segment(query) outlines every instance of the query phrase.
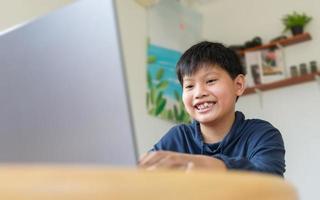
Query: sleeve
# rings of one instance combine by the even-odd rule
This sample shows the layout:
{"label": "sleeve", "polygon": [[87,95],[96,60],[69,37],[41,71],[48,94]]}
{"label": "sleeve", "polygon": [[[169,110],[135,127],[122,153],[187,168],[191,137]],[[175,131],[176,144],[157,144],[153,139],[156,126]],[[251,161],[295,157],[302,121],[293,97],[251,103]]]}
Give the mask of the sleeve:
{"label": "sleeve", "polygon": [[282,176],[285,171],[285,158],[284,160],[285,154],[284,143],[282,137],[280,133],[277,129],[273,128],[268,130],[260,137],[255,137],[251,139],[248,146],[248,150],[247,157],[229,157],[225,155],[220,154],[213,156],[223,161],[229,170],[230,169],[245,170],[249,171],[264,172]]}

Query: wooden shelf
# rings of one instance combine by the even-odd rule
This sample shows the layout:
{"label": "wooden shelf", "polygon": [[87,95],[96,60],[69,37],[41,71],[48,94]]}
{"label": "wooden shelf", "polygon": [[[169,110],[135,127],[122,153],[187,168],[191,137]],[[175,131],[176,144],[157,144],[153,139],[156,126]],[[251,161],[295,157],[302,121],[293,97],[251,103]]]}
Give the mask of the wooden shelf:
{"label": "wooden shelf", "polygon": [[255,51],[264,49],[268,49],[277,47],[279,45],[283,46],[287,46],[302,42],[306,41],[311,40],[311,35],[308,33],[304,33],[299,35],[293,36],[289,38],[284,39],[269,43],[264,45],[251,48],[246,49],[242,51],[239,51],[239,54],[242,56],[244,56],[244,53],[248,51]]}
{"label": "wooden shelf", "polygon": [[288,86],[299,84],[312,81],[316,79],[315,78],[316,76],[320,76],[320,72],[315,73],[309,74],[308,74],[301,76],[289,78],[282,80],[266,84],[263,84],[257,85],[254,87],[247,87],[243,95],[247,95],[251,94],[256,93],[256,90],[265,91]]}

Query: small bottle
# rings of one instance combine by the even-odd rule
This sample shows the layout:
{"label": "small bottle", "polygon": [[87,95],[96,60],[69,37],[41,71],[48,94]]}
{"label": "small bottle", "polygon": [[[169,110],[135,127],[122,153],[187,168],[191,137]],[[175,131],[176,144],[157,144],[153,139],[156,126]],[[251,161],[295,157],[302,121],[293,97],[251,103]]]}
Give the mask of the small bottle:
{"label": "small bottle", "polygon": [[306,63],[301,63],[299,66],[300,70],[300,74],[301,76],[307,74],[308,72],[307,71],[307,67]]}
{"label": "small bottle", "polygon": [[290,71],[291,77],[297,77],[298,75],[298,70],[297,66],[294,65],[290,67]]}
{"label": "small bottle", "polygon": [[315,61],[311,61],[310,64],[310,72],[313,73],[317,73],[318,71],[317,66],[317,62]]}

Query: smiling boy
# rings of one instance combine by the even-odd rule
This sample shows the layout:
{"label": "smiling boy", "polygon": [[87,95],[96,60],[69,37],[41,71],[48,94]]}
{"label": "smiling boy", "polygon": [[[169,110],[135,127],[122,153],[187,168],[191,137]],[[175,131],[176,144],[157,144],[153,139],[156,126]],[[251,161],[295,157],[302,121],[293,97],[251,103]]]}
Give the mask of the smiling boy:
{"label": "smiling boy", "polygon": [[175,126],[154,146],[152,150],[140,159],[139,166],[150,170],[161,168],[190,169],[196,168],[219,170],[235,169],[270,173],[282,176],[285,171],[285,151],[282,137],[279,131],[269,123],[265,121],[257,119],[245,119],[244,115],[240,112],[235,110],[235,104],[237,100],[243,93],[245,89],[245,73],[238,57],[232,50],[225,47],[219,43],[214,43],[205,41],[197,44],[188,49],[181,57],[177,65],[177,76],[183,88],[182,97],[185,108],[189,115],[193,118],[193,122],[189,125],[183,124]]}

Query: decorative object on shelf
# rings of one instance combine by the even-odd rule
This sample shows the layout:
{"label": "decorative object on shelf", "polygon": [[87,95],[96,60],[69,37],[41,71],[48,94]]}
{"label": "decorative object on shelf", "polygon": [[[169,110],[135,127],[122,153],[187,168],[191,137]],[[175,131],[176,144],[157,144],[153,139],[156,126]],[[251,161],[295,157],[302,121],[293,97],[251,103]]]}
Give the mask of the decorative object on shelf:
{"label": "decorative object on shelf", "polygon": [[257,46],[261,46],[262,45],[262,41],[261,37],[257,36],[255,37],[251,40],[245,42],[244,47],[247,48],[252,48]]}
{"label": "decorative object on shelf", "polygon": [[238,45],[231,45],[227,48],[229,48],[237,52],[241,51],[245,49],[245,46],[244,45],[240,45],[236,44]]}
{"label": "decorative object on shelf", "polygon": [[[239,45],[233,45],[229,47],[231,48],[237,51],[237,52],[240,56],[244,56],[245,52],[250,51],[256,51],[266,49],[278,48],[280,46],[284,47],[295,44],[311,40],[312,39],[310,34],[308,33],[304,33],[299,35],[298,35],[286,38],[287,39],[281,39],[274,42],[269,42],[271,43],[260,45],[262,46],[258,46],[251,48],[241,48],[241,46]],[[233,47],[235,48],[232,48]]]}
{"label": "decorative object on shelf", "polygon": [[301,76],[305,75],[309,73],[314,74],[318,72],[317,66],[317,62],[314,60],[315,61],[310,61],[310,66],[309,64],[308,68],[306,63],[301,63],[299,66],[299,70],[298,67],[294,65],[290,67],[290,73],[291,77],[294,77]]}
{"label": "decorative object on shelf", "polygon": [[261,37],[257,36],[252,39],[247,41],[243,44],[239,45],[239,44],[234,45],[230,45],[229,48],[235,51],[239,54],[241,53],[238,53],[244,50],[249,48],[253,48],[259,46],[263,45],[262,44],[262,40]]}
{"label": "decorative object on shelf", "polygon": [[315,61],[311,61],[310,64],[310,71],[311,73],[315,73],[318,72],[317,66],[317,62]]}
{"label": "decorative object on shelf", "polygon": [[307,68],[307,67],[306,63],[302,63],[299,65],[300,73],[301,76],[304,75],[308,73]]}
{"label": "decorative object on shelf", "polygon": [[265,49],[263,50],[250,52],[246,52],[245,55],[246,68],[247,74],[248,86],[252,86],[261,84],[268,83],[283,79],[285,78],[285,66],[283,53],[282,49]]}
{"label": "decorative object on shelf", "polygon": [[262,83],[261,80],[261,75],[259,67],[260,66],[256,64],[252,64],[254,65],[251,65],[251,71],[253,80],[255,85],[261,84]]}
{"label": "decorative object on shelf", "polygon": [[304,26],[306,26],[312,19],[312,17],[308,16],[304,13],[300,14],[298,12],[294,11],[292,14],[288,14],[283,17],[282,19],[283,25],[284,23],[285,29],[282,31],[285,32],[291,29],[292,34],[295,35],[302,34],[303,32]]}
{"label": "decorative object on shelf", "polygon": [[294,65],[290,67],[290,73],[291,77],[297,77],[298,75],[298,70],[297,66]]}

